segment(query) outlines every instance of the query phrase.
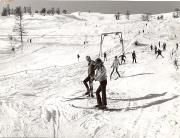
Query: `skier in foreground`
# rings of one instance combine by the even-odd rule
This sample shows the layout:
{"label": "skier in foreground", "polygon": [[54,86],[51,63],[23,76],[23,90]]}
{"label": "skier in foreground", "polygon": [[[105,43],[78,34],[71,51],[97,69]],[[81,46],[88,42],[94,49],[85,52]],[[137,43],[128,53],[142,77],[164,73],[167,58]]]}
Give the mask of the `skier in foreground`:
{"label": "skier in foreground", "polygon": [[110,75],[110,80],[114,71],[115,69],[119,77],[121,77],[118,71],[118,67],[120,64],[119,60],[118,59],[116,55],[115,58],[111,67],[113,67],[113,69]]}
{"label": "skier in foreground", "polygon": [[[99,58],[97,58],[95,62],[96,73],[95,78],[94,76],[95,81],[99,81],[100,83],[100,84],[97,90],[96,91],[97,104],[98,105],[94,106],[100,109],[106,109],[107,101],[106,96],[106,92],[107,78],[106,69],[104,65],[103,64],[102,60]],[[102,97],[100,96],[100,92],[102,92]]]}
{"label": "skier in foreground", "polygon": [[[88,91],[84,94],[92,97],[94,97],[93,94],[93,80],[95,73],[95,62],[92,60],[91,60],[90,56],[86,56],[86,60],[88,61],[88,75],[83,82],[87,90]],[[87,82],[89,82],[89,87],[87,83]]]}

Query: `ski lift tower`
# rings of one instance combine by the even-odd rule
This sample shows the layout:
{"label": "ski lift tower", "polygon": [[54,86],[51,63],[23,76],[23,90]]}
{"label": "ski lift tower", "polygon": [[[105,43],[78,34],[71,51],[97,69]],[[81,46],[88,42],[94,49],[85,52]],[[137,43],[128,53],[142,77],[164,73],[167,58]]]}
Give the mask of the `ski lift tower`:
{"label": "ski lift tower", "polygon": [[99,57],[102,57],[103,53],[102,50],[102,46],[105,36],[107,36],[112,34],[117,35],[119,36],[120,42],[122,45],[122,53],[126,52],[124,50],[124,45],[123,41],[122,32],[111,32],[109,33],[102,33],[101,36],[100,49],[99,53]]}

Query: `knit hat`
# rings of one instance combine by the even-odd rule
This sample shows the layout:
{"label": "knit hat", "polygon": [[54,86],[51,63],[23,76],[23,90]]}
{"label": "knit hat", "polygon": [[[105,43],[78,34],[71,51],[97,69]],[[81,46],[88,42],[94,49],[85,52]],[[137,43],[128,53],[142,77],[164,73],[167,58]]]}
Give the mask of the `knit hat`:
{"label": "knit hat", "polygon": [[102,63],[102,60],[99,58],[98,57],[95,61],[96,64],[98,64]]}

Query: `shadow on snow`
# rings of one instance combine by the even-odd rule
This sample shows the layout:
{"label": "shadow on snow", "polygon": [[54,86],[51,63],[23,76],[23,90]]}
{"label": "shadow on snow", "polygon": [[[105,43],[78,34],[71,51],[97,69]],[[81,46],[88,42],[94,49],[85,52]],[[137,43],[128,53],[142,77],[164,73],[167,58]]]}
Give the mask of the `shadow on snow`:
{"label": "shadow on snow", "polygon": [[[125,99],[119,98],[121,99],[115,98],[107,98],[108,100],[121,101],[136,101],[141,100],[150,99],[162,96],[163,96],[168,92],[165,92],[161,94],[149,94],[145,96],[136,98],[131,98]],[[77,96],[79,97],[70,98],[66,98],[64,99],[68,99],[63,102],[78,100],[93,99],[97,99],[95,98],[86,97],[82,96]]]}
{"label": "shadow on snow", "polygon": [[138,73],[140,74],[136,74],[128,76],[123,76],[122,78],[134,77],[138,76],[147,75],[151,75],[156,73]]}
{"label": "shadow on snow", "polygon": [[[131,111],[136,110],[141,108],[145,109],[144,108],[152,107],[151,106],[159,105],[163,103],[167,102],[179,97],[180,96],[176,95],[170,98],[163,99],[154,101],[146,104],[144,105],[131,107],[121,108],[112,108],[110,107],[104,110],[105,111]],[[90,109],[99,110],[97,108],[93,107],[89,107],[75,106],[73,104],[73,107],[83,109]],[[152,97],[152,98],[154,97],[150,96],[148,97]],[[147,96],[146,99],[148,99]],[[134,101],[133,99],[132,101]]]}

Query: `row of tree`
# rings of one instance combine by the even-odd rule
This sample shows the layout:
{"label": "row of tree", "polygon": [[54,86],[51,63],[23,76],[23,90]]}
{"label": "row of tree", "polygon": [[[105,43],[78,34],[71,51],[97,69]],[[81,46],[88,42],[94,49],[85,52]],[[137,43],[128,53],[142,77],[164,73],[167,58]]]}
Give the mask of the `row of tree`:
{"label": "row of tree", "polygon": [[[120,20],[120,12],[117,12],[117,14],[115,14],[115,18],[116,20]],[[126,15],[125,13],[127,19],[129,20],[130,13],[127,9]]]}
{"label": "row of tree", "polygon": [[175,18],[179,18],[179,14],[180,10],[179,8],[176,8],[174,11],[176,12],[173,12],[173,17]]}
{"label": "row of tree", "polygon": [[27,35],[27,31],[26,33],[24,28],[23,21],[23,11],[21,7],[16,7],[15,11],[14,15],[15,13],[15,20],[16,18],[15,23],[13,30],[14,36],[10,35],[9,38],[12,46],[13,40],[14,42],[14,43],[18,41],[19,39],[21,44],[21,48],[23,51],[23,45],[24,47],[23,42],[24,42],[23,37]]}
{"label": "row of tree", "polygon": [[[46,15],[50,15],[59,14],[57,15],[61,14],[60,8],[55,9],[55,8],[48,9],[44,8],[42,8],[42,9],[38,11],[39,10],[35,10],[35,13],[40,13],[40,14],[45,16]],[[67,10],[63,9],[65,10],[62,10],[63,15],[64,14],[67,14]]]}
{"label": "row of tree", "polygon": [[[54,8],[46,9],[48,8],[43,8],[40,10],[35,10],[34,12],[37,13],[38,13],[45,16],[46,15],[51,15],[58,14],[58,15],[62,13],[63,14],[67,14],[67,10],[63,9],[61,12],[60,8]],[[4,6],[1,14],[3,16],[15,15],[18,7],[14,8],[10,8],[10,7],[9,3],[5,8]],[[32,8],[29,6],[30,7],[25,7],[21,8],[22,13],[27,13],[31,15],[32,15],[33,11],[32,12]]]}
{"label": "row of tree", "polygon": [[[142,18],[143,21],[149,21],[151,13],[145,13],[147,14],[143,14],[141,18]],[[115,18],[116,20],[120,20],[120,12],[117,12],[117,14],[115,14]],[[130,14],[130,12],[128,10],[125,15],[126,15],[126,19],[129,20]]]}
{"label": "row of tree", "polygon": [[[151,13],[146,13],[142,15],[141,18],[143,21],[149,21],[150,17],[151,17]],[[173,18],[179,18],[180,10],[179,8],[175,8],[173,14],[172,13]],[[120,12],[117,12],[117,14],[115,14],[115,18],[116,20],[120,20]],[[127,10],[126,14],[125,14],[127,19],[129,20],[130,14],[129,10],[128,12]],[[163,15],[160,16],[159,17],[158,15],[157,20],[161,20],[164,19]]]}

